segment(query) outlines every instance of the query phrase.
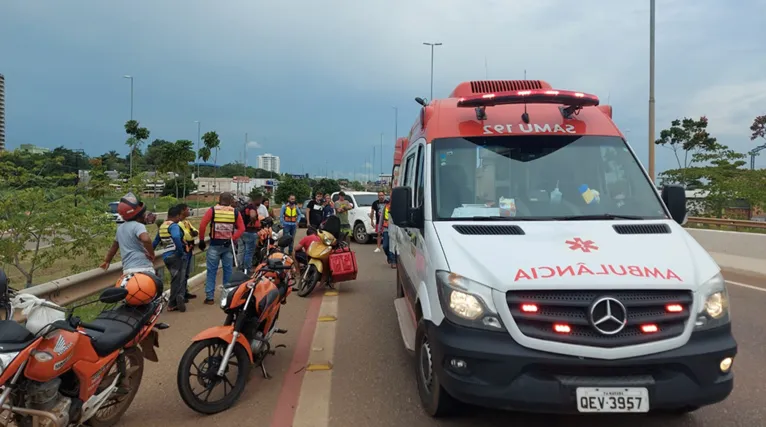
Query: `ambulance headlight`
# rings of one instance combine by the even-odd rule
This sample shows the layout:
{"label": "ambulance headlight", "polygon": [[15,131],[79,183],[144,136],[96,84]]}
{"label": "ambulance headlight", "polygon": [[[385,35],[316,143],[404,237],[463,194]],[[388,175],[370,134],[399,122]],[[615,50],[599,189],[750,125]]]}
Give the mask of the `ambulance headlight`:
{"label": "ambulance headlight", "polygon": [[450,322],[463,326],[497,331],[505,329],[493,304],[491,288],[472,280],[447,271],[437,271],[436,276],[440,303],[445,316]]}
{"label": "ambulance headlight", "polygon": [[726,325],[730,322],[729,299],[723,276],[719,272],[702,286],[698,292],[699,305],[700,309],[695,322],[695,331],[705,330]]}

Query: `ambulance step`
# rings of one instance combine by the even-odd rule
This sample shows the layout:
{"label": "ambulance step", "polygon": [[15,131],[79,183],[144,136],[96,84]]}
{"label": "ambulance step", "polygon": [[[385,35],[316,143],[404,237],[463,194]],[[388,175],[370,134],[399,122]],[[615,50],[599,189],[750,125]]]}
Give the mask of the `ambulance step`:
{"label": "ambulance step", "polygon": [[399,325],[405,347],[409,351],[414,352],[415,346],[416,329],[406,301],[404,297],[393,300],[397,315]]}

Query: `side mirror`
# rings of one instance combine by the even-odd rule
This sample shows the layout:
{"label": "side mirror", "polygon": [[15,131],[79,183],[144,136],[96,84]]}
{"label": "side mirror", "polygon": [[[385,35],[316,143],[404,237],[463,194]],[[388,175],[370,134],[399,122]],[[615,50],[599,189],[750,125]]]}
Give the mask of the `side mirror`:
{"label": "side mirror", "polygon": [[686,196],[684,187],[677,185],[667,185],[662,188],[661,197],[664,203],[667,207],[673,220],[680,224],[684,224],[686,217]]}
{"label": "side mirror", "polygon": [[114,287],[106,289],[102,292],[99,298],[99,301],[106,304],[112,304],[117,303],[125,299],[128,294],[128,290],[124,288],[118,287]]}
{"label": "side mirror", "polygon": [[420,228],[422,224],[422,208],[411,208],[412,192],[411,188],[407,187],[397,187],[392,190],[391,197],[391,205],[390,212],[394,225],[401,227],[413,227]]}

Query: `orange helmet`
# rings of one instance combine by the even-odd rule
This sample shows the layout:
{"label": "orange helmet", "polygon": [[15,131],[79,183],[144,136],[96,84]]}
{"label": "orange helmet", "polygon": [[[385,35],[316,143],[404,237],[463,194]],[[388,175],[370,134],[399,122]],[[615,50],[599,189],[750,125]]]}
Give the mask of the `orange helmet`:
{"label": "orange helmet", "polygon": [[144,203],[140,202],[136,196],[135,196],[131,191],[121,198],[117,208],[118,213],[124,220],[128,221],[133,219],[141,215],[146,209]]}
{"label": "orange helmet", "polygon": [[143,273],[131,273],[122,276],[117,282],[115,287],[125,288],[128,292],[125,300],[127,305],[132,306],[139,306],[148,304],[154,300],[162,291],[162,284],[156,276]]}

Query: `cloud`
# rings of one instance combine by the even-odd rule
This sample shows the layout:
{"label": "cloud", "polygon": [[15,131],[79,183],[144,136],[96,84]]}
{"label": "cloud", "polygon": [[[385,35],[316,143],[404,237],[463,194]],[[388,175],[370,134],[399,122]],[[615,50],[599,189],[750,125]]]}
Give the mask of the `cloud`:
{"label": "cloud", "polygon": [[250,141],[247,143],[247,147],[250,148],[262,148],[262,144],[256,141]]}
{"label": "cloud", "polygon": [[[51,0],[4,3],[0,40],[7,91],[7,134],[10,145],[26,142],[47,146],[82,144],[93,155],[113,149],[125,153],[123,124],[129,114],[129,86],[122,74],[135,76],[135,117],[151,130],[153,138],[197,140],[196,119],[201,121],[202,133],[216,129],[223,143],[218,162],[237,160],[246,132],[258,129],[259,141],[282,159],[282,170],[314,172],[328,163],[360,164],[370,157],[369,146],[356,142],[368,138],[375,145],[379,132],[386,132],[385,153],[393,152],[394,114],[390,106],[399,106],[398,135],[406,135],[419,109],[412,98],[430,95],[430,49],[421,42],[443,42],[434,52],[434,96],[443,98],[462,80],[521,78],[544,79],[556,87],[591,92],[612,103],[615,121],[622,129],[631,129],[630,139],[643,161],[647,156],[649,2],[593,0],[562,8],[560,0],[415,0],[253,2],[249,0],[206,2],[136,0],[128,3],[79,0],[80,8]],[[765,28],[766,5],[761,0],[740,0],[736,6],[717,0],[679,0],[657,4],[656,47],[656,134],[677,117],[707,115],[711,129],[723,142],[740,151],[750,148],[748,122],[764,111]],[[657,150],[658,170],[674,166],[667,150]],[[385,155],[383,170],[390,170],[392,156]],[[302,31],[285,31],[286,22]],[[61,137],[76,134],[73,142]]]}

